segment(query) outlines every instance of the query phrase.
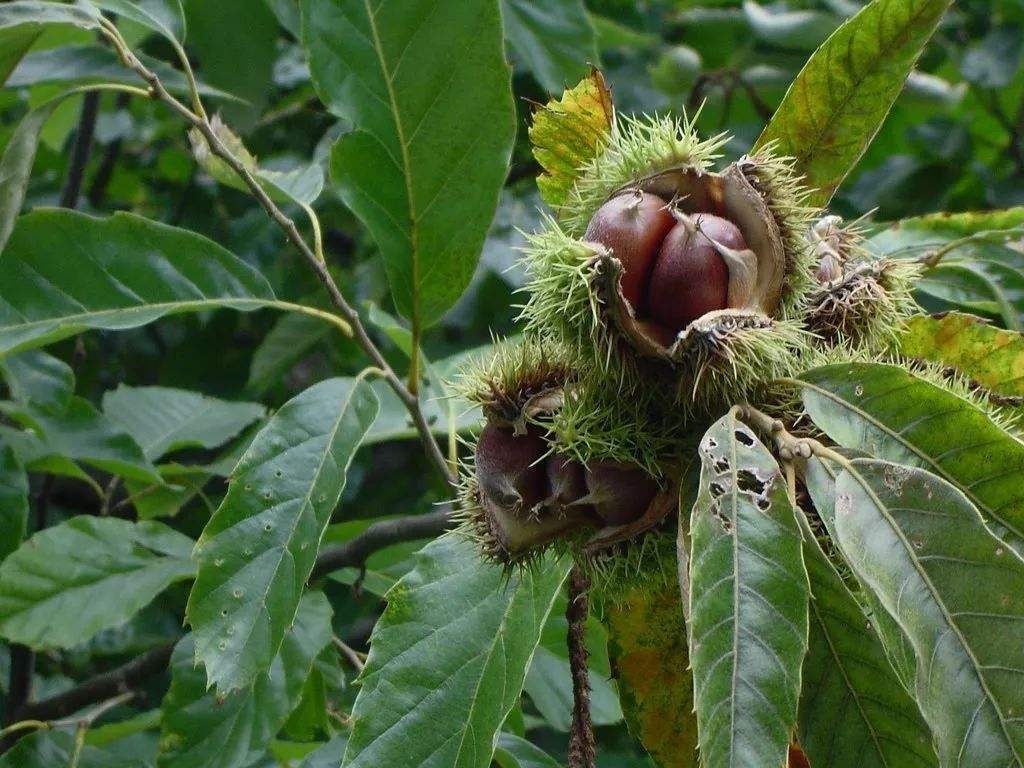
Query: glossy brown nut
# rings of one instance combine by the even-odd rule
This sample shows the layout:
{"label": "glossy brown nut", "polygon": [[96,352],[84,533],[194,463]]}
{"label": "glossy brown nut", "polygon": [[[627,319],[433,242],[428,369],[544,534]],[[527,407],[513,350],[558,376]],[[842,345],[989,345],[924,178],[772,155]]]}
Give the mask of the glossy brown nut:
{"label": "glossy brown nut", "polygon": [[517,436],[512,429],[488,423],[481,432],[476,448],[476,477],[481,494],[493,504],[514,513],[524,515],[546,498],[547,480],[542,458],[547,450],[546,441],[533,433]]}
{"label": "glossy brown nut", "polygon": [[648,509],[659,488],[657,482],[643,470],[635,466],[612,461],[594,461],[589,463],[585,475],[588,492],[587,500],[590,501],[596,514],[607,525],[615,526],[628,524],[639,519]]}
{"label": "glossy brown nut", "polygon": [[587,492],[584,474],[585,470],[582,464],[576,461],[554,453],[548,458],[545,466],[548,483],[549,499],[556,510],[562,510],[580,500]]}
{"label": "glossy brown nut", "polygon": [[584,235],[584,240],[606,246],[622,264],[623,272],[621,283],[623,295],[637,313],[641,313],[647,286],[661,243],[676,223],[666,201],[659,196],[635,190],[623,193],[604,203],[593,216]]}
{"label": "glossy brown nut", "polygon": [[728,303],[729,271],[727,264],[711,242],[712,239],[733,250],[745,250],[747,246],[738,228],[726,219],[709,214],[698,214],[676,224],[665,238],[653,269],[648,291],[647,315],[676,334],[695,320],[708,312],[726,308]]}

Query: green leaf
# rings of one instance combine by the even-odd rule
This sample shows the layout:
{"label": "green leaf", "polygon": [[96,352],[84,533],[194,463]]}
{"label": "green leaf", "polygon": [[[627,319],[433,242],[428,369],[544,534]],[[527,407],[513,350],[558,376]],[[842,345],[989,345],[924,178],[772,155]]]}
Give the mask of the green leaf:
{"label": "green leaf", "polygon": [[1005,245],[1024,236],[1024,207],[992,211],[929,215],[902,220],[875,234],[866,242],[867,248],[880,255],[906,258],[935,259],[941,256],[938,266],[928,269],[917,283],[917,290],[950,305],[970,311],[1002,316],[1005,326],[1015,330],[1024,330],[1024,254]]}
{"label": "green leaf", "polygon": [[502,0],[501,6],[506,38],[525,67],[529,68],[538,82],[551,94],[561,93],[569,83],[577,82],[586,75],[588,65],[597,66],[599,62],[595,32],[582,0],[550,0],[542,4],[523,0]]}
{"label": "green leaf", "polygon": [[482,562],[475,546],[455,533],[434,540],[416,555],[416,567],[388,593],[388,605],[373,632],[370,651],[353,714],[353,727],[344,763],[349,768],[391,765],[416,765],[422,768],[488,768],[497,732],[520,694],[526,671],[553,603],[568,572],[568,561],[545,560],[535,569],[506,574],[499,568]]}
{"label": "green leaf", "polygon": [[207,689],[205,672],[195,665],[195,653],[192,636],[184,638],[175,649],[172,659],[172,683],[162,705],[163,717],[157,768],[246,768],[264,752],[298,703],[316,657],[331,640],[331,607],[322,592],[309,592],[302,597],[294,618],[268,668],[244,689],[220,698]]}
{"label": "green leaf", "polygon": [[564,204],[583,167],[601,152],[609,139],[615,119],[610,90],[601,73],[596,70],[571,89],[567,89],[560,99],[550,101],[542,108],[536,111],[529,129],[529,137],[534,156],[545,172],[536,179],[543,200],[556,209]]}
{"label": "green leaf", "polygon": [[841,549],[860,580],[874,592],[903,629],[917,653],[917,701],[932,730],[942,765],[968,765],[979,768],[1024,764],[1024,684],[1024,646],[1018,641],[1024,620],[1024,562],[991,534],[970,502],[957,488],[925,471],[881,461],[857,460],[839,476],[837,487],[836,528]]}
{"label": "green leaf", "polygon": [[[72,758],[75,753],[75,732],[71,729],[44,729],[26,736],[0,758],[0,768],[62,768],[73,765]],[[121,757],[95,747],[86,745],[82,750],[76,764],[77,768],[149,768],[146,760]]]}
{"label": "green leaf", "polygon": [[126,329],[140,326],[172,313],[226,307],[242,310],[284,306],[275,301],[270,285],[257,271],[217,244],[197,234],[121,212],[103,220],[66,210],[45,210],[22,216],[0,258],[0,269],[7,278],[0,285],[0,353],[40,346],[74,335],[86,329]]}
{"label": "green leaf", "polygon": [[367,226],[381,252],[398,310],[419,330],[432,324],[457,301],[472,277],[503,186],[515,133],[515,112],[510,85],[510,69],[504,59],[499,0],[432,0],[402,0],[376,5],[367,0],[303,0],[304,41],[308,51],[314,83],[321,98],[333,113],[351,121],[356,129],[335,143],[331,158],[332,176],[345,203]]}
{"label": "green leaf", "polygon": [[541,749],[525,739],[503,731],[499,736],[495,750],[494,757],[495,762],[502,768],[561,768],[560,763]]}
{"label": "green leaf", "polygon": [[237,435],[246,427],[265,416],[267,410],[258,403],[225,401],[195,392],[163,387],[127,387],[122,385],[116,390],[105,393],[103,399],[103,411],[112,422],[134,438],[149,460],[155,460],[169,453],[185,448],[216,448]]}
{"label": "green leaf", "polygon": [[148,482],[161,482],[160,476],[132,437],[110,421],[83,397],[71,397],[65,411],[57,413],[33,405],[21,406],[0,402],[0,411],[19,423],[39,439],[43,457],[58,456],[81,462],[112,474]]}
{"label": "green leaf", "polygon": [[35,534],[0,565],[0,632],[6,639],[36,648],[70,648],[91,638],[102,629],[123,624],[172,583],[191,578],[195,568],[190,559],[192,540],[159,523],[150,521],[134,524],[120,519],[80,516]]}
{"label": "green leaf", "polygon": [[25,536],[27,530],[29,485],[26,473],[11,447],[0,441],[0,562],[19,547]]}
{"label": "green leaf", "polygon": [[253,354],[245,390],[251,396],[258,397],[283,378],[290,369],[320,343],[332,337],[332,327],[316,318],[299,314],[286,314],[279,319],[264,337]]}
{"label": "green leaf", "polygon": [[[324,176],[321,166],[317,163],[300,166],[290,171],[271,171],[260,168],[256,159],[248,150],[240,138],[216,116],[212,120],[213,130],[219,139],[243,165],[272,199],[279,203],[293,203],[308,206],[315,202],[323,190]],[[217,181],[230,187],[249,193],[251,189],[230,165],[210,151],[206,137],[197,129],[192,129],[189,134],[195,157],[202,167]]]}
{"label": "green leaf", "polygon": [[[56,108],[72,94],[62,94],[29,111],[15,129],[4,148],[3,155],[0,159],[0,264],[5,253],[5,247],[14,229],[16,220],[21,210],[43,127]],[[0,324],[4,317],[2,299],[0,297]],[[1,14],[4,6],[0,6]]]}
{"label": "green leaf", "polygon": [[91,4],[103,10],[131,20],[171,40],[184,40],[186,32],[185,16],[180,0],[86,0]]}
{"label": "green leaf", "polygon": [[700,489],[691,517],[692,550],[689,567],[690,580],[691,654],[701,758],[707,768],[738,765],[781,765],[785,762],[792,729],[796,722],[802,660],[807,649],[808,615],[808,585],[803,563],[800,532],[780,468],[766,449],[732,411],[712,425],[700,443],[702,465]]}
{"label": "green leaf", "polygon": [[801,375],[803,403],[812,420],[836,442],[878,458],[926,469],[958,486],[987,518],[1002,526],[1012,542],[1024,542],[1024,487],[1019,480],[1024,467],[1024,444],[998,426],[977,406],[896,366],[854,363],[823,366]]}
{"label": "green leaf", "polygon": [[0,371],[6,381],[12,397],[21,404],[34,404],[45,410],[55,414],[63,413],[68,407],[75,387],[75,378],[72,369],[60,359],[39,350],[28,350],[21,353],[0,357]]}
{"label": "green leaf", "polygon": [[11,74],[41,34],[40,30],[35,28],[31,25],[15,26],[0,29],[0,87],[5,86]]}
{"label": "green leaf", "polygon": [[[869,610],[868,619],[882,644],[891,666],[902,686],[908,692],[914,692],[916,674],[916,659],[913,649],[897,623],[885,610],[876,596],[869,590],[860,589],[859,595]],[[835,528],[835,486],[840,470],[834,463],[816,457],[807,460],[804,479],[814,505],[833,542],[837,539]]]}
{"label": "green leaf", "polygon": [[900,683],[872,626],[861,607],[819,545],[809,527],[805,526],[803,552],[811,589],[809,646],[803,669],[803,687],[799,706],[798,741],[812,764],[837,768],[887,768],[894,765],[903,768],[937,768],[938,764],[931,742],[931,735],[914,701]]}
{"label": "green leaf", "polygon": [[208,83],[240,97],[245,103],[225,105],[224,114],[227,120],[240,131],[245,132],[252,128],[272,93],[274,65],[279,55],[277,44],[280,33],[278,21],[264,3],[257,0],[185,0],[189,29],[189,47],[200,61],[202,75]]}
{"label": "green leaf", "polygon": [[377,413],[377,400],[365,379],[337,378],[318,383],[286,403],[259,432],[233,472],[228,494],[206,527],[195,549],[200,569],[189,599],[186,616],[193,629],[197,659],[206,665],[209,683],[223,693],[245,686],[268,667],[294,617],[305,583],[311,572],[321,538],[344,488],[348,466]]}
{"label": "green leaf", "polygon": [[780,106],[755,144],[755,149],[774,142],[778,153],[796,158],[796,170],[806,177],[807,184],[817,190],[813,201],[821,205],[827,202],[875,136],[923,49],[952,0],[873,0],[835,31],[811,57],[787,92]]}
{"label": "green leaf", "polygon": [[89,4],[66,4],[58,2],[44,2],[40,0],[14,0],[0,5],[0,30],[27,27],[39,31],[43,25],[60,24],[70,25],[86,29],[97,29],[100,25],[100,14]]}
{"label": "green leaf", "polygon": [[630,731],[660,768],[697,768],[697,726],[694,711],[693,677],[688,664],[689,653],[679,585],[670,583],[657,590],[648,586],[631,588],[626,594],[616,595],[604,610],[609,634],[609,653],[621,696],[622,708]]}
{"label": "green leaf", "polygon": [[899,339],[898,347],[901,355],[941,363],[955,368],[974,382],[993,392],[1014,396],[1024,395],[1024,336],[1019,332],[1000,329],[975,316],[953,312],[936,317],[920,315],[911,318]]}
{"label": "green leaf", "polygon": [[347,733],[341,733],[311,753],[299,764],[298,768],[337,768],[341,763],[348,741]]}
{"label": "green leaf", "polygon": [[299,0],[264,0],[284,28],[297,39],[301,37],[301,13]]}
{"label": "green leaf", "polygon": [[[138,86],[139,82],[138,75],[123,65],[113,50],[94,45],[71,45],[31,52],[23,58],[7,80],[6,87],[11,88],[25,87],[44,84],[59,84],[70,85],[109,82]],[[141,61],[160,78],[169,92],[178,95],[188,95],[190,91],[189,83],[183,73],[162,61],[138,52]],[[201,95],[211,98],[224,99],[237,99],[233,95],[199,81],[197,85]]]}
{"label": "green leaf", "polygon": [[200,493],[206,484],[217,474],[205,466],[186,466],[174,463],[170,463],[157,468],[161,479],[160,483],[145,483],[129,479],[125,480],[125,487],[130,501],[140,519],[149,519],[172,516],[178,513],[183,506]]}
{"label": "green leaf", "polygon": [[752,0],[745,0],[742,4],[744,15],[756,38],[771,45],[788,49],[807,50],[814,50],[835,30],[840,20],[832,14],[816,10],[787,10],[783,7],[767,8]]}

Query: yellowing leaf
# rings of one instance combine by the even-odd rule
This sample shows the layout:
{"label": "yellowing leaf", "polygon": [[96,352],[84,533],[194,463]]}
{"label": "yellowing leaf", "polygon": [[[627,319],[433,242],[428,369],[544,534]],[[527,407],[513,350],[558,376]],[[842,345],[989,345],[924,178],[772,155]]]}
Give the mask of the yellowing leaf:
{"label": "yellowing leaf", "polygon": [[603,150],[614,124],[615,116],[610,91],[601,73],[596,70],[574,87],[565,91],[561,99],[551,101],[536,112],[529,130],[529,136],[535,157],[545,171],[537,180],[542,197],[550,205],[557,207],[564,203],[583,166]]}

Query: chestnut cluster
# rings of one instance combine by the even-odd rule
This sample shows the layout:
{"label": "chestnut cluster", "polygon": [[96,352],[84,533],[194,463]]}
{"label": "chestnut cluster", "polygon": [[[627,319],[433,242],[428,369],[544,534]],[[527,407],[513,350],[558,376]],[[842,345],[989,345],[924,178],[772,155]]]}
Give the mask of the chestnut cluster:
{"label": "chestnut cluster", "polygon": [[583,239],[607,247],[622,265],[621,291],[637,317],[659,338],[673,338],[693,321],[711,311],[725,309],[728,305],[730,270],[720,251],[723,247],[735,251],[745,250],[747,245],[738,227],[728,220],[710,213],[685,214],[657,195],[633,188],[606,201],[593,215]]}
{"label": "chestnut cluster", "polygon": [[646,512],[659,489],[657,481],[638,467],[611,461],[591,461],[587,465],[551,452],[548,442],[539,430],[531,425],[524,434],[518,434],[511,428],[490,421],[481,432],[476,446],[475,469],[481,505],[488,516],[492,531],[506,551],[516,553],[555,537],[570,528],[589,525],[601,527],[623,525],[636,521]]}

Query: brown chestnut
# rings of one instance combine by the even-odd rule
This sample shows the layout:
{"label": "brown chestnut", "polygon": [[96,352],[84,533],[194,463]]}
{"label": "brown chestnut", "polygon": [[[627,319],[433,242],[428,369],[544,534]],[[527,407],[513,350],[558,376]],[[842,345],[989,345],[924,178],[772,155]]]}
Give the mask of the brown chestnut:
{"label": "brown chestnut", "polygon": [[588,493],[584,500],[590,503],[597,515],[606,525],[615,526],[623,525],[636,521],[647,511],[659,488],[657,481],[639,467],[614,461],[592,461],[586,466],[585,479]]}
{"label": "brown chestnut", "polygon": [[733,250],[745,250],[747,246],[739,229],[730,221],[711,214],[702,213],[682,217],[665,238],[655,263],[648,291],[647,312],[650,318],[676,333],[707,312],[726,308],[728,303],[729,271],[727,264],[713,244],[713,240]]}
{"label": "brown chestnut", "polygon": [[659,196],[638,190],[631,190],[609,200],[598,209],[590,221],[583,239],[608,247],[623,266],[621,285],[623,295],[637,313],[641,312],[647,286],[661,243],[676,223],[667,202]]}
{"label": "brown chestnut", "polygon": [[552,454],[547,460],[545,467],[548,481],[549,495],[549,501],[554,509],[558,512],[563,512],[569,506],[574,504],[587,494],[587,490],[584,475],[585,471],[583,465],[576,461],[557,454]]}
{"label": "brown chestnut", "polygon": [[476,447],[476,476],[481,496],[490,503],[514,514],[524,516],[546,498],[547,482],[543,458],[548,449],[542,437],[529,432],[525,435],[515,435],[512,429],[488,423],[481,432]]}

